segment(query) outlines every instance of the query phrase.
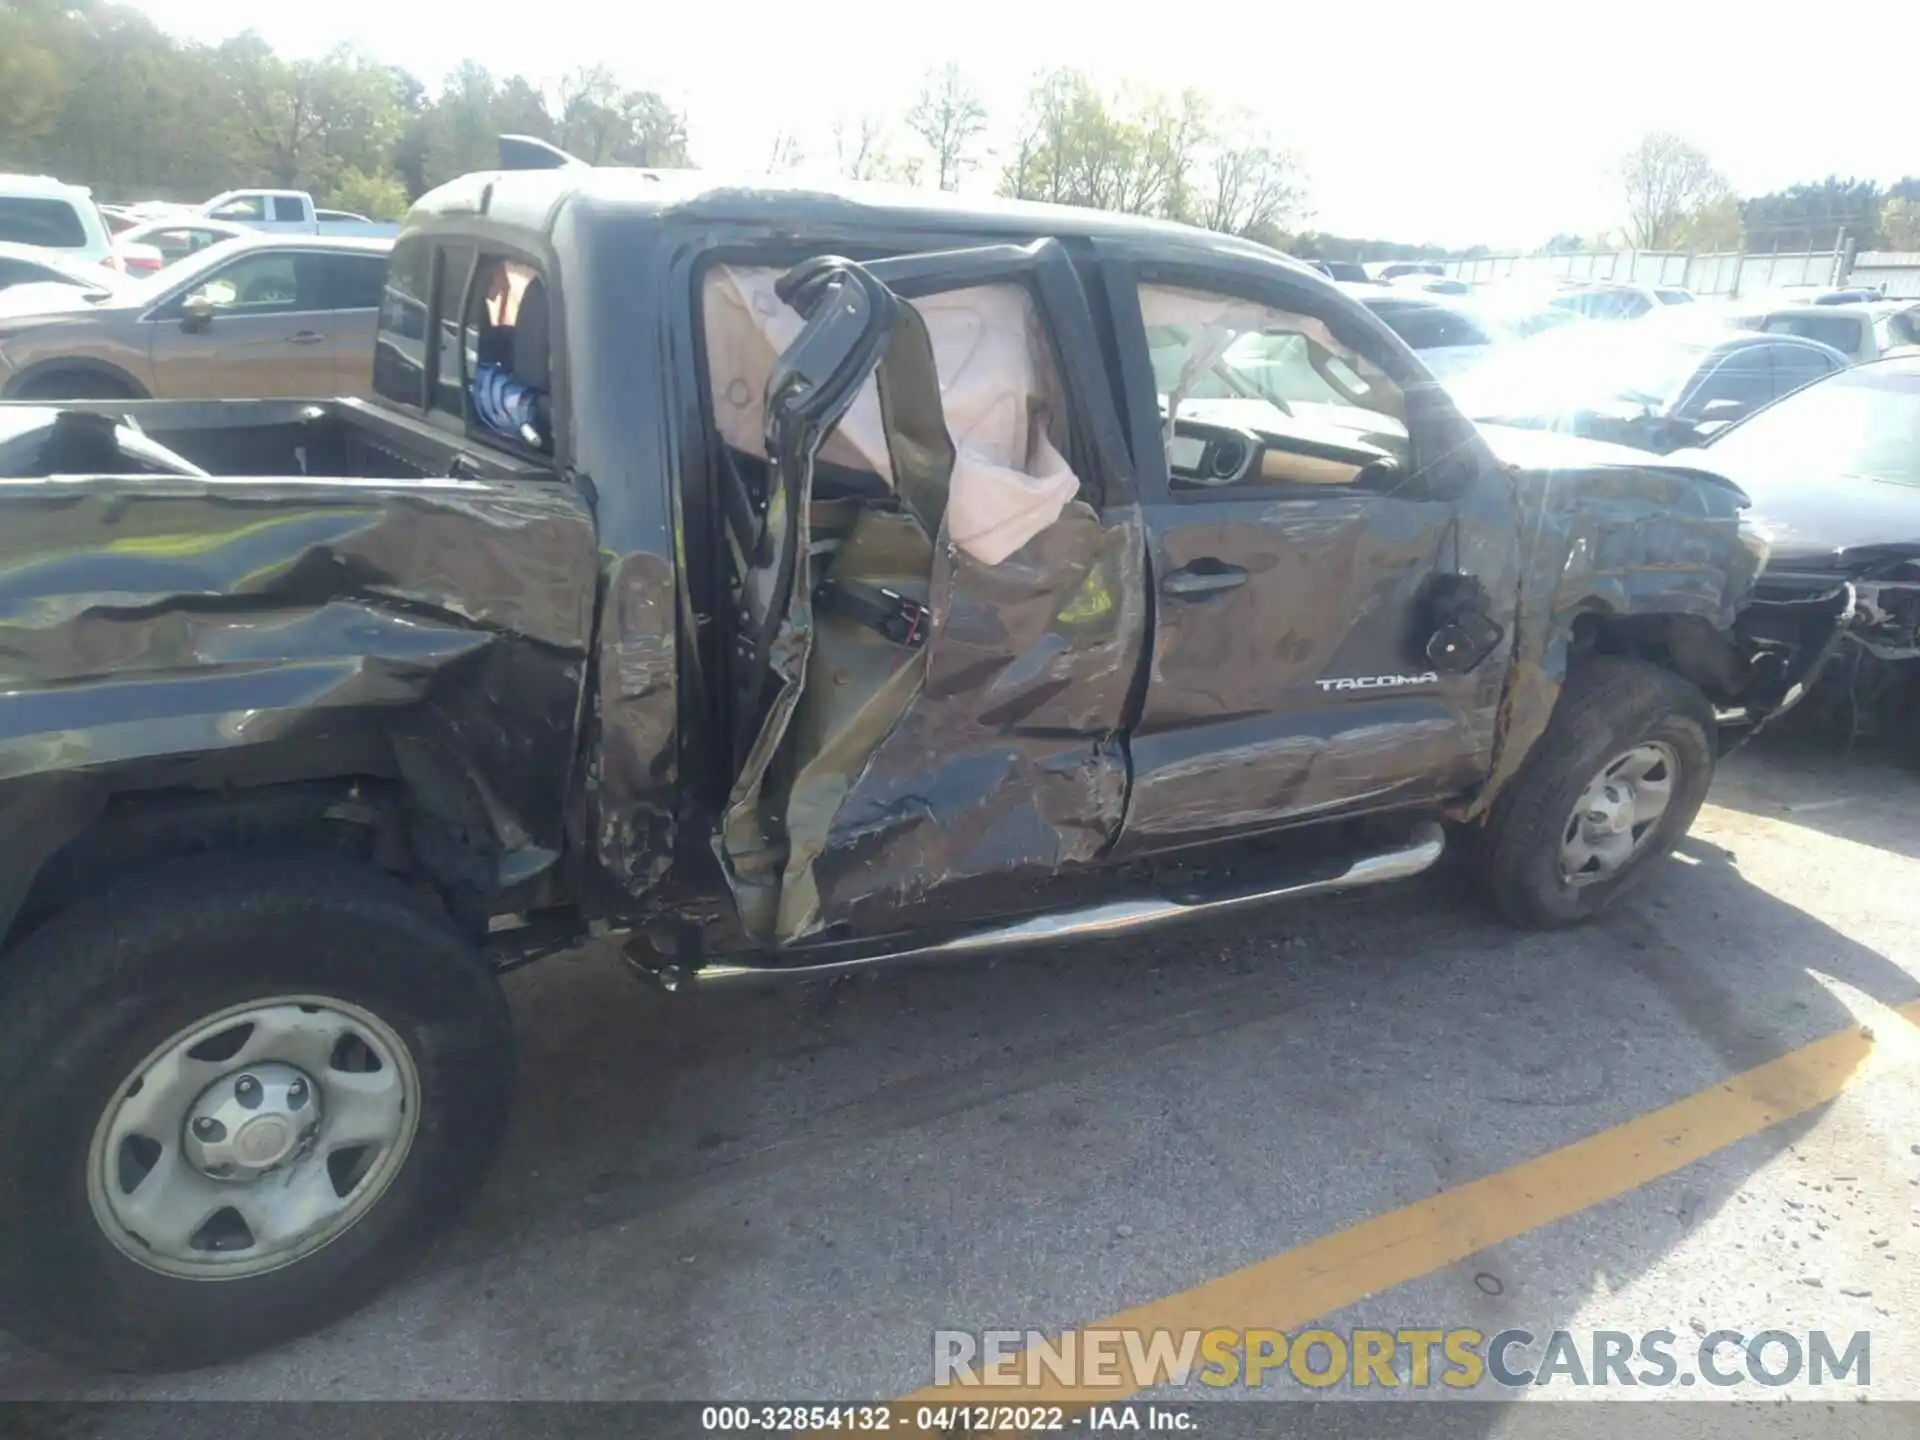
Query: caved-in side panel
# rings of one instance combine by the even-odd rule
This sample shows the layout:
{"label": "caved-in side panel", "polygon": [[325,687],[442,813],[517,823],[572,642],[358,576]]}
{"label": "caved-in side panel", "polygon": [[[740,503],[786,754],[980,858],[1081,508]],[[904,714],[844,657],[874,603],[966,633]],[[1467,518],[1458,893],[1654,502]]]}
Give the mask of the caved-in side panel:
{"label": "caved-in side panel", "polygon": [[7,522],[0,534],[0,782],[84,767],[136,767],[152,778],[171,760],[263,744],[368,732],[415,737],[458,765],[487,804],[501,853],[550,858],[560,853],[595,588],[593,522],[573,494],[555,487],[436,481],[399,488],[375,483],[140,479],[0,482]]}
{"label": "caved-in side panel", "polygon": [[1077,501],[1032,540],[999,565],[986,565],[943,539],[936,552],[931,600],[934,617],[921,692],[870,755],[835,812],[809,876],[790,885],[781,934],[794,938],[837,923],[861,933],[892,929],[910,907],[917,921],[946,910],[977,914],[1009,909],[1024,886],[1102,858],[1118,834],[1127,794],[1127,764],[1119,729],[1145,640],[1144,537],[1138,510],[1129,506],[1100,515]]}

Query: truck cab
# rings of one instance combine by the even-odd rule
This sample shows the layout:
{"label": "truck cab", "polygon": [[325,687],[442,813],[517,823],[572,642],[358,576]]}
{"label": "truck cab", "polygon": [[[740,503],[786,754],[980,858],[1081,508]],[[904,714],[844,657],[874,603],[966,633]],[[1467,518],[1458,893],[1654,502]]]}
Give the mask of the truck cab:
{"label": "truck cab", "polygon": [[0,1181],[21,1219],[0,1233],[0,1286],[33,1341],[99,1365],[200,1364],[310,1330],[366,1297],[475,1184],[506,1113],[510,1035],[496,971],[601,936],[668,991],[1050,946],[1416,874],[1458,842],[1489,901],[1520,925],[1577,923],[1632,889],[1687,831],[1724,740],[1784,710],[1834,645],[1845,601],[1753,602],[1766,547],[1721,476],[1602,444],[1469,425],[1403,341],[1323,275],[1250,242],[1123,216],[861,187],[817,191],[672,173],[572,167],[463,176],[422,199],[391,254],[368,400],[0,406],[0,926]]}
{"label": "truck cab", "polygon": [[310,193],[293,190],[236,190],[221,193],[198,207],[196,212],[209,218],[268,233],[311,235],[335,235],[380,237],[397,234],[398,224],[375,222],[349,212],[317,209]]}

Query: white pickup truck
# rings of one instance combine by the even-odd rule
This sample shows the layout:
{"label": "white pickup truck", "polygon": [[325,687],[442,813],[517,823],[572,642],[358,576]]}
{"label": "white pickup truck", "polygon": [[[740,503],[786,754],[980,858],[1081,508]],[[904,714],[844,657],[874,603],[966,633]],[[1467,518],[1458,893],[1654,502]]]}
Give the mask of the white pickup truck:
{"label": "white pickup truck", "polygon": [[316,208],[310,193],[290,190],[237,190],[222,193],[196,208],[202,216],[270,233],[339,236],[391,237],[398,235],[398,223],[378,222],[350,212]]}

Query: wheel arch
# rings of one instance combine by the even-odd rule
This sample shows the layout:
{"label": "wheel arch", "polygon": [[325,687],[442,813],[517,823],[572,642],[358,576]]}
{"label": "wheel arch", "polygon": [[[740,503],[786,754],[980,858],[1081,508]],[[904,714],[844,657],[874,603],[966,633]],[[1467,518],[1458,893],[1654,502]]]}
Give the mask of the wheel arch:
{"label": "wheel arch", "polygon": [[516,828],[457,753],[410,736],[352,731],[306,742],[280,742],[24,778],[0,789],[0,943],[9,948],[44,918],[88,897],[106,875],[118,880],[192,855],[297,846],[329,848],[427,885],[439,895],[464,931],[483,933],[491,904],[509,891],[525,891],[531,904],[550,902],[557,854],[515,844]]}
{"label": "wheel arch", "polygon": [[5,398],[16,399],[38,379],[66,373],[84,374],[122,386],[130,399],[152,399],[151,390],[131,373],[110,361],[88,356],[59,356],[36,362],[21,370],[9,379],[4,392]]}

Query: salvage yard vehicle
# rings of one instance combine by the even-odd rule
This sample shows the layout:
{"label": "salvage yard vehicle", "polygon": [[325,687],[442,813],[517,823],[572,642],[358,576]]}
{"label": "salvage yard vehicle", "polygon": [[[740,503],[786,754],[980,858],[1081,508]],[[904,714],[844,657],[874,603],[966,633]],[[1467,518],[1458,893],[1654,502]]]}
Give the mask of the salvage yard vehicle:
{"label": "salvage yard vehicle", "polygon": [[1395,335],[1323,276],[1257,245],[1177,226],[1047,206],[719,182],[698,174],[572,167],[463,176],[419,201],[391,258],[382,323],[398,326],[369,401],[125,402],[1,408],[0,551],[0,1303],[21,1336],[90,1365],[173,1368],[230,1356],[299,1334],[363,1303],[476,1188],[507,1111],[513,1042],[497,971],[605,935],[666,991],[1041,947],[1414,875],[1439,860],[1449,828],[1494,907],[1528,927],[1581,921],[1643,879],[1690,825],[1713,775],[1723,713],[1755,727],[1781,710],[1838,642],[1847,602],[1749,603],[1765,550],[1721,477],[1559,435],[1475,430]]}
{"label": "salvage yard vehicle", "polygon": [[248,235],[207,246],[143,281],[95,291],[37,288],[30,302],[0,294],[0,395],[10,399],[269,397],[365,392],[370,379],[373,340],[389,242]]}
{"label": "salvage yard vehicle", "polygon": [[1815,340],[1706,325],[1659,326],[1650,322],[1632,326],[1587,325],[1549,331],[1490,352],[1482,365],[1446,374],[1459,407],[1475,421],[1532,429],[1553,430],[1661,454],[1697,445],[1717,429],[1847,365],[1847,356]]}
{"label": "salvage yard vehicle", "polygon": [[1718,434],[1702,449],[1670,457],[1679,463],[1704,465],[1736,481],[1753,501],[1750,516],[1770,536],[1771,556],[1756,593],[1775,602],[1816,603],[1851,587],[1858,613],[1837,654],[1792,717],[1793,726],[1850,741],[1863,734],[1892,739],[1915,750],[1920,731],[1920,353],[1851,367],[1788,397]]}

